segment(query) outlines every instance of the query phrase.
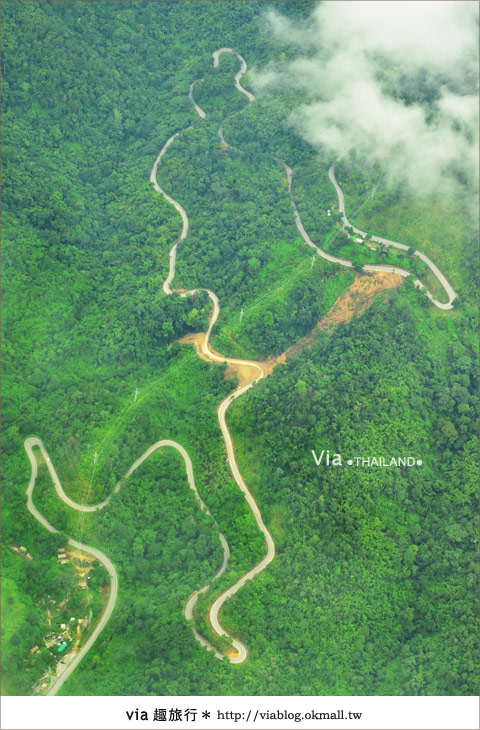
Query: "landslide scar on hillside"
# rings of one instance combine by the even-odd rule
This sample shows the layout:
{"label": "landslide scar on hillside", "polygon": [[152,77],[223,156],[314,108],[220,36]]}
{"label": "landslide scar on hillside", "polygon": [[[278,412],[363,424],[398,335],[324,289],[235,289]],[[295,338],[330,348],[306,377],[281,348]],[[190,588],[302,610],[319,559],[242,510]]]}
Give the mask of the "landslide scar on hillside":
{"label": "landslide scar on hillside", "polygon": [[381,292],[395,288],[404,280],[399,274],[387,272],[374,272],[370,274],[358,275],[350,287],[338,297],[330,309],[317,324],[310,333],[301,338],[293,345],[273,360],[274,364],[284,364],[287,359],[297,356],[310,346],[318,332],[328,330],[342,323],[350,322],[354,317],[358,318],[372,303],[375,296]]}
{"label": "landslide scar on hillside", "polygon": [[[387,272],[376,272],[369,274],[357,275],[351,286],[339,296],[330,309],[317,324],[314,329],[278,356],[264,361],[255,361],[256,365],[260,366],[265,376],[270,375],[277,364],[284,364],[286,360],[297,356],[311,345],[318,332],[331,329],[339,324],[348,322],[362,314],[371,304],[376,295],[383,291],[390,290],[402,283],[403,279],[400,275]],[[259,373],[257,368],[253,365],[254,361],[233,361],[217,352],[210,345],[210,350],[216,355],[224,359],[227,364],[225,378],[232,378],[234,373],[238,376],[239,388],[258,380]],[[182,344],[191,344],[195,345],[197,353],[203,360],[212,362],[211,358],[206,354],[206,333],[198,333],[185,335],[178,341]]]}

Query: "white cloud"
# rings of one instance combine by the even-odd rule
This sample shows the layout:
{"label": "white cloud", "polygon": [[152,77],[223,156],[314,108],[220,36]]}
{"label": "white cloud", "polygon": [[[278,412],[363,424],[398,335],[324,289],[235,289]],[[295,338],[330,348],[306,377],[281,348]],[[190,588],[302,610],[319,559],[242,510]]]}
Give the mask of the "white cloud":
{"label": "white cloud", "polygon": [[269,30],[280,42],[298,47],[298,57],[286,66],[276,65],[253,73],[253,82],[258,91],[270,87],[286,85],[307,92],[308,100],[289,120],[312,145],[327,147],[333,159],[354,150],[368,162],[388,154],[386,169],[391,183],[406,182],[418,193],[452,189],[456,182],[455,172],[461,172],[473,189],[478,187],[478,7],[476,2],[408,2],[384,1],[365,2],[327,2],[317,5],[307,22],[295,25],[272,9],[265,15]]}

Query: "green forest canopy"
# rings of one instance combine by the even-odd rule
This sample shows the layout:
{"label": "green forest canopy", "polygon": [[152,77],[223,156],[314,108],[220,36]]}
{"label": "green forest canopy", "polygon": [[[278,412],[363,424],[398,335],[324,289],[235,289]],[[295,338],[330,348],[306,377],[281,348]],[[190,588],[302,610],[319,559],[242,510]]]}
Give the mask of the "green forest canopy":
{"label": "green forest canopy", "polygon": [[[226,464],[214,408],[234,385],[176,341],[186,332],[205,330],[210,306],[205,294],[193,299],[162,295],[161,284],[168,270],[168,253],[180,230],[179,216],[147,182],[152,163],[168,136],[193,124],[172,146],[162,162],[161,183],[188,211],[191,229],[179,251],[176,286],[212,288],[220,298],[222,313],[212,341],[226,355],[261,357],[277,354],[307,332],[351,282],[340,269],[319,259],[310,273],[310,254],[297,235],[279,154],[296,170],[295,195],[305,226],[314,240],[322,243],[333,225],[318,214],[337,200],[326,173],[331,160],[316,154],[285,125],[286,111],[299,102],[289,94],[264,96],[249,107],[232,85],[237,59],[225,55],[218,69],[212,69],[212,51],[221,46],[233,46],[254,66],[292,53],[259,31],[266,3],[14,2],[2,2],[3,90],[3,351],[6,362],[3,395],[3,506],[5,694],[28,694],[45,667],[44,659],[31,663],[29,649],[45,632],[44,593],[60,598],[69,580],[54,559],[64,536],[50,536],[25,509],[25,490],[29,474],[23,440],[34,433],[43,439],[68,493],[81,500],[90,481],[93,453],[100,453],[90,500],[103,499],[132,462],[155,440],[172,437],[190,452],[199,491],[228,540],[232,555],[229,569],[205,603],[262,558],[263,541]],[[474,424],[477,410],[475,237],[459,206],[453,206],[448,219],[455,257],[443,239],[435,239],[438,266],[447,265],[462,306],[443,314],[406,286],[379,299],[360,319],[337,329],[236,401],[229,416],[241,470],[275,539],[278,554],[271,566],[225,605],[224,626],[249,647],[249,661],[238,668],[217,660],[196,643],[181,613],[187,596],[217,571],[220,558],[217,534],[189,494],[181,464],[171,455],[159,454],[146,463],[105,512],[84,519],[83,539],[108,553],[120,572],[120,600],[97,644],[62,689],[62,694],[446,694],[475,694],[476,665],[476,484]],[[342,183],[363,227],[401,239],[396,210],[418,210],[406,193],[379,190],[380,206],[361,206],[365,182],[354,165],[343,170]],[[311,448],[339,449],[420,455],[425,463],[421,471],[320,471],[311,459]],[[78,538],[80,518],[55,499],[47,479],[39,483],[38,505],[58,528]],[[191,81],[204,77],[194,95],[208,116],[200,122],[187,96]],[[221,150],[216,127],[225,116],[245,109],[225,122],[224,135],[241,152]],[[278,3],[280,11],[308,16],[312,3]],[[35,559],[28,563],[10,551],[10,544],[26,544]],[[243,307],[245,326],[232,340],[226,335]],[[436,206],[426,224],[437,234],[443,210]],[[408,243],[416,243],[415,214],[409,220]]]}

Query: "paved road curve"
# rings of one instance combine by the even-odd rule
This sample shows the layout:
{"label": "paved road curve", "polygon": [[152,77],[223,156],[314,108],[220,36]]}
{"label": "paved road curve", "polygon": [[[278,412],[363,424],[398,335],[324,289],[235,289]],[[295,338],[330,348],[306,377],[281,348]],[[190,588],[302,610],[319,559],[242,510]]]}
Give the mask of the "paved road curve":
{"label": "paved road curve", "polygon": [[249,651],[241,642],[230,635],[222,626],[219,619],[219,613],[226,600],[237,593],[246,582],[262,572],[275,557],[275,547],[273,539],[264,523],[258,506],[242,477],[236,460],[233,441],[226,422],[226,412],[235,399],[241,396],[265,375],[262,365],[256,362],[231,358],[227,358],[212,351],[209,345],[209,337],[220,310],[218,303],[218,299],[214,293],[207,290],[213,303],[208,330],[205,337],[200,344],[200,352],[210,360],[216,362],[225,362],[230,365],[248,365],[257,370],[257,377],[251,382],[237,389],[223,399],[217,410],[219,423],[227,451],[228,461],[235,481],[243,493],[255,519],[258,528],[265,537],[266,552],[264,558],[233,585],[219,596],[211,606],[209,616],[211,624],[218,635],[228,635],[237,653],[236,657],[228,657],[231,663],[241,663],[246,660]]}
{"label": "paved road curve", "polygon": [[[173,205],[182,218],[182,230],[178,239],[170,251],[169,258],[169,274],[163,284],[163,290],[167,295],[172,293],[170,285],[175,272],[176,253],[178,244],[187,236],[189,225],[187,214],[182,206],[165,192],[157,183],[157,170],[160,160],[167,150],[170,145],[179,135],[180,131],[172,135],[167,141],[161,150],[155,161],[150,174],[150,182],[152,182],[156,191],[162,194],[169,203]],[[190,129],[191,127],[186,128]]]}
{"label": "paved road curve", "polygon": [[[281,161],[286,173],[289,193],[293,208],[296,226],[304,242],[316,251],[318,255],[328,261],[352,268],[353,262],[345,259],[333,256],[324,251],[312,241],[305,229],[302,222],[292,194],[293,171],[286,163]],[[415,287],[423,290],[434,305],[441,309],[448,310],[453,308],[453,300],[457,296],[448,282],[435,265],[423,254],[416,250],[415,255],[419,256],[430,268],[437,277],[449,296],[449,303],[442,303],[435,299],[420,280],[414,279]],[[387,272],[399,274],[403,277],[411,276],[411,272],[403,268],[387,265],[364,264],[363,271]],[[339,210],[342,215],[342,219],[345,225],[351,225],[345,215],[345,206],[343,193],[334,176],[334,165],[329,168],[329,177],[337,192],[339,204]],[[408,246],[373,235],[372,240],[397,247],[403,250],[408,250]],[[352,225],[353,230],[360,235],[365,235],[365,233]]]}
{"label": "paved road curve", "polygon": [[[257,504],[244,481],[237,464],[232,440],[226,421],[226,411],[233,401],[251,388],[253,384],[265,376],[264,370],[259,363],[231,358],[226,358],[210,349],[209,338],[220,311],[218,298],[215,293],[207,289],[195,289],[190,291],[172,290],[170,285],[175,276],[176,255],[178,243],[185,238],[188,232],[188,218],[183,207],[161,188],[157,180],[158,164],[169,145],[178,134],[178,132],[167,141],[153,165],[150,177],[156,191],[161,193],[175,208],[181,215],[183,223],[182,231],[178,240],[171,249],[169,257],[169,272],[163,286],[163,291],[168,294],[176,291],[183,297],[192,295],[202,290],[207,292],[212,302],[212,308],[208,330],[201,344],[201,353],[211,361],[222,363],[248,365],[257,370],[258,376],[253,382],[238,388],[221,402],[217,410],[220,427],[225,443],[230,467],[235,481],[243,493],[257,524],[265,539],[266,551],[264,558],[233,585],[219,596],[212,605],[209,613],[211,625],[218,635],[228,635],[237,652],[236,656],[228,657],[231,663],[242,663],[247,657],[248,651],[244,645],[225,631],[220,622],[219,613],[226,600],[237,593],[246,581],[253,578],[265,569],[275,556],[275,548],[273,539],[266,527]],[[247,66],[243,58],[235,53],[241,62],[241,68],[235,78],[236,88],[247,96],[250,101],[254,100],[254,96],[240,86],[240,78],[246,72]],[[186,618],[193,618],[193,608],[201,590],[191,596],[185,612]],[[225,52],[234,53],[231,48],[222,48],[214,52],[214,66],[218,65],[220,54]],[[211,648],[207,641],[194,630],[197,640]],[[216,657],[223,658],[222,654],[215,650]],[[219,133],[224,142],[223,131],[221,127]]]}
{"label": "paved road curve", "polygon": [[[234,479],[241,490],[253,514],[258,528],[265,537],[266,553],[262,560],[215,600],[210,609],[210,621],[215,631],[220,635],[225,634],[232,639],[232,643],[238,653],[236,657],[229,657],[231,663],[240,663],[246,660],[248,652],[246,647],[239,641],[231,636],[220,624],[219,613],[226,600],[237,593],[240,588],[249,580],[253,578],[264,570],[273,560],[275,556],[275,545],[272,537],[264,523],[258,505],[250,492],[241,475],[235,456],[232,438],[226,423],[226,412],[233,401],[251,388],[253,384],[249,384],[238,389],[224,399],[219,406],[217,413],[228,456],[229,462]],[[264,376],[262,372],[258,379]]]}
{"label": "paved road curve", "polygon": [[[432,302],[436,306],[441,309],[448,310],[453,308],[453,301],[457,295],[445,277],[434,263],[425,255],[419,251],[415,251],[415,255],[425,262],[436,277],[446,292],[448,297],[448,303],[439,302],[424,286],[419,280],[415,280],[415,285],[420,288],[425,290],[426,295]],[[329,170],[329,178],[334,186],[337,193],[339,211],[342,215],[343,224],[351,227],[355,233],[364,236],[365,232],[352,225],[348,220],[346,216],[344,194],[335,177],[335,165],[332,165]],[[407,251],[410,247],[395,241],[377,236],[372,236],[372,240],[383,244]],[[412,273],[401,269],[395,269],[391,267],[365,265],[363,269],[378,271],[391,270],[404,276]]]}
{"label": "paved road curve", "polygon": [[[110,590],[107,605],[97,625],[83,646],[69,663],[61,674],[54,678],[46,694],[50,696],[55,695],[89,650],[99,636],[109,619],[115,605],[118,589],[118,577],[114,565],[106,555],[97,549],[69,538],[67,543],[76,549],[92,555],[102,563],[110,575]],[[38,470],[37,460],[33,451],[33,446],[38,446],[54,482],[57,494],[72,507],[72,503],[64,499],[65,495],[47,452],[41,440],[35,437],[25,439],[24,446],[31,464],[31,474],[29,483],[27,487],[27,507],[34,517],[48,530],[53,533],[59,532],[42,515],[33,504],[32,497]],[[58,484],[61,491],[57,488]]]}
{"label": "paved road curve", "polygon": [[[217,50],[213,53],[214,62],[213,64],[216,68],[219,64],[219,56],[223,53],[230,53],[236,55],[241,64],[240,69],[237,73],[234,80],[235,88],[247,97],[249,103],[255,100],[255,96],[244,88],[240,83],[240,79],[245,73],[247,69],[247,64],[242,56],[231,49],[225,47]],[[235,112],[227,116],[219,127],[217,131],[222,143],[225,147],[232,148],[232,147],[225,139],[223,129],[223,125],[226,120],[245,110],[243,108],[240,112]],[[242,152],[236,148],[238,152]]]}
{"label": "paved road curve", "polygon": [[[78,504],[69,498],[65,493],[43,442],[37,436],[25,439],[24,445],[31,467],[31,475],[27,490],[27,507],[36,519],[48,530],[54,533],[58,532],[35,507],[32,497],[38,471],[38,464],[32,448],[37,446],[47,466],[57,494],[64,503],[80,512],[89,512],[101,509],[107,505],[114,493],[117,493],[134,471],[153,453],[159,449],[169,447],[176,449],[183,458],[189,485],[194,492],[201,509],[211,516],[210,512],[201,498],[195,484],[191,459],[185,449],[179,444],[171,440],[158,441],[147,449],[132,465],[107,499],[94,506]],[[67,543],[76,549],[90,554],[100,561],[108,571],[111,583],[107,605],[95,629],[82,647],[66,666],[62,673],[55,677],[46,694],[50,696],[55,695],[89,650],[100,634],[112,614],[116,601],[118,590],[118,578],[114,565],[106,555],[97,549],[70,538]],[[230,553],[225,537],[219,530],[219,537],[223,551],[223,562],[212,582],[219,578],[224,572],[227,566]],[[198,595],[209,588],[210,584],[195,591],[188,600],[185,609],[186,618],[192,618],[192,610]],[[222,658],[224,657],[192,627],[197,640]]]}
{"label": "paved road curve", "polygon": [[255,96],[241,85],[240,80],[247,70],[247,65],[245,59],[239,54],[232,49],[227,47],[217,49],[213,54],[214,62],[213,64],[216,68],[219,64],[219,56],[224,53],[230,53],[235,55],[240,61],[241,65],[240,69],[235,76],[235,86],[237,90],[246,96],[250,102],[255,100]]}
{"label": "paved road curve", "polygon": [[293,170],[284,162],[282,162],[284,168],[286,172],[288,185],[288,189],[291,199],[294,212],[295,222],[301,236],[305,243],[316,251],[318,255],[330,262],[337,263],[349,267],[353,267],[353,263],[351,261],[330,255],[324,251],[313,242],[305,230],[292,195]]}
{"label": "paved road curve", "polygon": [[189,91],[189,95],[188,93],[189,98],[192,102],[197,113],[201,118],[205,118],[206,114],[204,110],[197,104],[193,97],[193,88],[195,83],[198,83],[203,81],[203,79],[199,79],[199,80],[190,84]]}

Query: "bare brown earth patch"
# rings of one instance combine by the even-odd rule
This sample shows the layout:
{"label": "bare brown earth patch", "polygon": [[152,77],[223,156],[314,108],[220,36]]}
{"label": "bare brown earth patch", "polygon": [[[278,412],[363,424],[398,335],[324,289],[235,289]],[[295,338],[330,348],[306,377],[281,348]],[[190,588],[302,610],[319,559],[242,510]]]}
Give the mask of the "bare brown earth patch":
{"label": "bare brown earth patch", "polygon": [[[222,361],[227,362],[227,367],[225,374],[225,378],[233,378],[234,374],[238,376],[239,388],[258,380],[260,374],[257,365],[262,369],[264,376],[269,375],[272,371],[275,364],[274,361],[260,362],[254,361],[231,359],[224,356],[209,345],[210,351]],[[206,333],[187,334],[179,340],[180,344],[194,344],[199,357],[206,361],[214,361],[207,355],[206,338]]]}
{"label": "bare brown earth patch", "polygon": [[233,658],[237,657],[239,653],[234,647],[230,647],[225,653],[225,655],[229,658]]}
{"label": "bare brown earth patch", "polygon": [[339,296],[331,308],[310,333],[303,337],[281,354],[274,358],[258,362],[226,358],[211,347],[207,347],[206,333],[187,334],[179,340],[180,344],[193,344],[199,357],[208,362],[215,361],[208,355],[208,349],[222,361],[227,363],[225,378],[232,378],[236,373],[240,388],[258,380],[259,374],[258,366],[262,369],[264,377],[270,375],[277,364],[284,364],[288,358],[295,357],[309,347],[318,332],[331,329],[341,323],[346,323],[359,316],[370,306],[375,296],[381,292],[394,288],[400,284],[403,280],[400,275],[388,272],[373,272],[369,274],[358,275],[351,286]]}
{"label": "bare brown earth patch", "polygon": [[67,551],[67,555],[73,568],[78,584],[82,587],[86,587],[88,574],[92,568],[92,564],[95,559],[95,557],[91,555],[74,549],[68,548]]}
{"label": "bare brown earth patch", "polygon": [[364,274],[356,277],[352,285],[338,297],[333,305],[312,331],[303,337],[281,354],[275,358],[274,364],[284,364],[288,358],[295,357],[309,347],[318,332],[332,329],[339,324],[349,322],[355,317],[359,317],[371,304],[375,296],[381,292],[394,288],[403,282],[403,277],[398,274],[387,272],[373,272],[369,274]]}
{"label": "bare brown earth patch", "polygon": [[211,359],[203,351],[203,349],[205,342],[206,333],[191,333],[186,335],[179,339],[179,344],[194,344],[198,356],[205,361],[211,362]]}

